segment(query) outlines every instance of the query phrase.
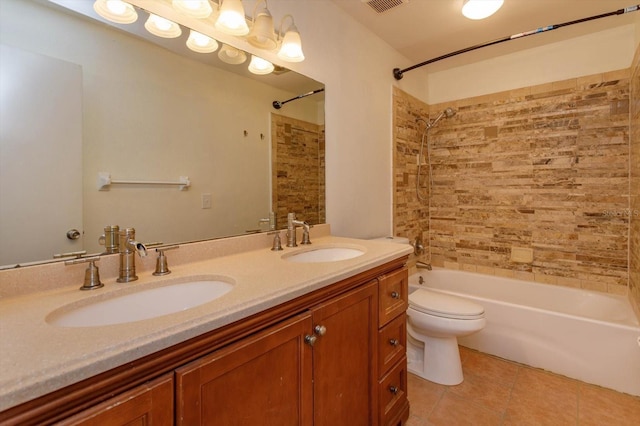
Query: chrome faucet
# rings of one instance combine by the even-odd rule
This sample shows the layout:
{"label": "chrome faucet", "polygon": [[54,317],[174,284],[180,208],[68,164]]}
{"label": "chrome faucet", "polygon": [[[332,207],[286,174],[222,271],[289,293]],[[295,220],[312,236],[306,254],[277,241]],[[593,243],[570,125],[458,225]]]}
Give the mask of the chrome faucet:
{"label": "chrome faucet", "polygon": [[147,249],[144,244],[135,240],[135,228],[128,228],[119,231],[119,276],[116,281],[122,283],[133,281],[138,279],[135,269],[135,256],[136,252],[140,257],[146,257],[147,253]]}
{"label": "chrome faucet", "polygon": [[311,244],[309,237],[309,233],[310,225],[304,221],[296,220],[296,213],[288,213],[287,220],[288,218],[287,235],[287,247],[297,247],[296,236],[296,227],[303,227],[303,238],[301,244]]}
{"label": "chrome faucet", "polygon": [[432,268],[431,264],[420,261],[417,261],[416,264],[416,268],[419,269],[426,269],[430,271],[432,270]]}

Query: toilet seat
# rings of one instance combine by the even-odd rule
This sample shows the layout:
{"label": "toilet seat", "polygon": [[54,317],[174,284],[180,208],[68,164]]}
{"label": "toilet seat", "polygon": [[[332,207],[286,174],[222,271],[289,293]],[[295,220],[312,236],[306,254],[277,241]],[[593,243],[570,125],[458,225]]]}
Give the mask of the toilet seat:
{"label": "toilet seat", "polygon": [[484,317],[484,309],[482,306],[462,298],[424,289],[419,289],[409,294],[409,307],[419,312],[439,317],[454,319],[467,320],[479,319]]}

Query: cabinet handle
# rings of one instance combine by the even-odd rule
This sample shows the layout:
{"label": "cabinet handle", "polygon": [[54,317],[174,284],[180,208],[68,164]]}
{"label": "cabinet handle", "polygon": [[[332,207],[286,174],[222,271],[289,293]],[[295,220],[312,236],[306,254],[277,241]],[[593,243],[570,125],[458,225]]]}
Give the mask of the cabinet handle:
{"label": "cabinet handle", "polygon": [[399,388],[395,386],[391,386],[390,385],[389,390],[392,394],[397,395],[399,391]]}
{"label": "cabinet handle", "polygon": [[390,339],[389,342],[389,344],[395,347],[397,347],[399,344],[400,343],[398,339]]}
{"label": "cabinet handle", "polygon": [[391,293],[391,297],[394,299],[398,299],[400,298],[400,294],[398,292],[394,291]]}
{"label": "cabinet handle", "polygon": [[312,335],[306,335],[304,339],[306,343],[313,347],[317,340],[317,337]]}
{"label": "cabinet handle", "polygon": [[315,335],[316,334],[320,336],[324,336],[326,333],[326,327],[322,325],[316,325],[314,328]]}

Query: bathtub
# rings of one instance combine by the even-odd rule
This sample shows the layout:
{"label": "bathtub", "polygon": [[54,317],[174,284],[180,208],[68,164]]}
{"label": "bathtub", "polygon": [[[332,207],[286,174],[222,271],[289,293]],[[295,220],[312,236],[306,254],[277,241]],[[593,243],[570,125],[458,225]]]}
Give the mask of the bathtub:
{"label": "bathtub", "polygon": [[[454,270],[435,269],[431,271],[420,271],[409,278],[410,291],[425,287],[432,290],[466,298],[484,306],[487,324],[483,330],[475,334],[458,339],[461,345],[510,360],[640,397],[640,326],[627,298],[621,296]],[[425,284],[419,284],[420,275]]]}

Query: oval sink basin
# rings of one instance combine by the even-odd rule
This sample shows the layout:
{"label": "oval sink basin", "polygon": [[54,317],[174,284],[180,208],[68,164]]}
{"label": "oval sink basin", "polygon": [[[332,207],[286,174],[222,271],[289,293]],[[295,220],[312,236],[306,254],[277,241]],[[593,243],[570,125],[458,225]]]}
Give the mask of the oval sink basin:
{"label": "oval sink basin", "polygon": [[283,256],[284,259],[291,262],[309,263],[324,262],[331,262],[350,259],[360,256],[364,254],[364,250],[354,248],[334,247],[324,247],[287,255]]}
{"label": "oval sink basin", "polygon": [[48,324],[65,327],[90,327],[119,324],[149,319],[186,310],[204,304],[220,297],[230,291],[234,287],[230,283],[214,280],[198,280],[142,290],[137,292],[98,301],[69,310],[62,308],[50,314],[47,319]]}

